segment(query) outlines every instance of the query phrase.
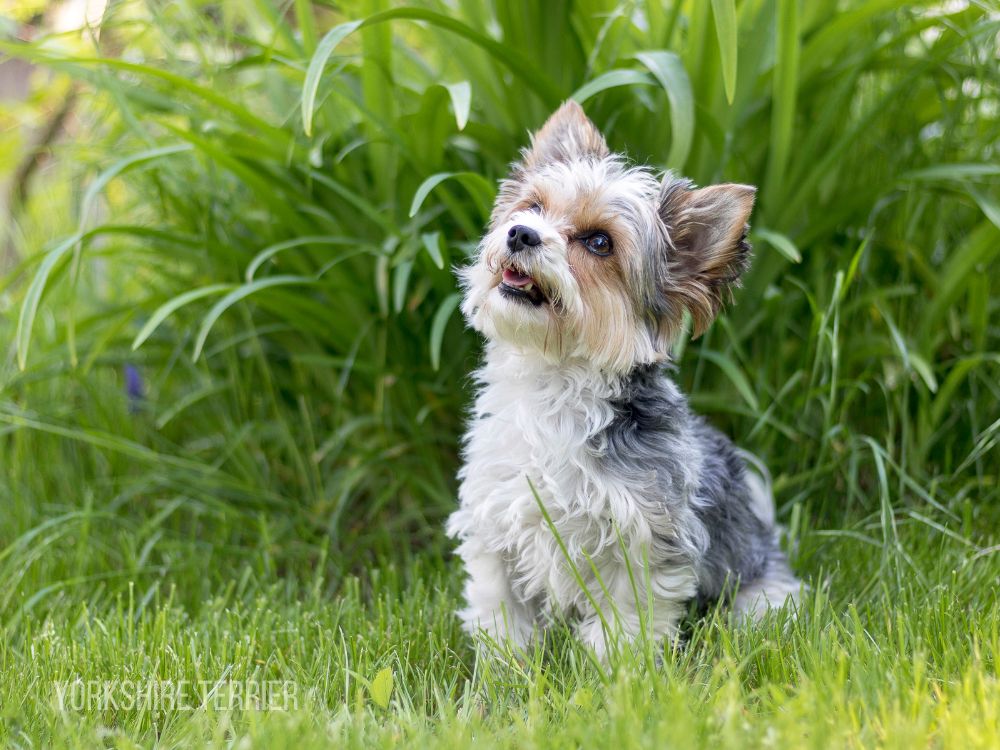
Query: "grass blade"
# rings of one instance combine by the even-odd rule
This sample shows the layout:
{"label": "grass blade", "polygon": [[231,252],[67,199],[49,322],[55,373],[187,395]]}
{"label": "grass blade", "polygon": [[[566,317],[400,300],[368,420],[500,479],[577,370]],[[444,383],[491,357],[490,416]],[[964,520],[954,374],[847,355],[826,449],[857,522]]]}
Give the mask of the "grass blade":
{"label": "grass blade", "polygon": [[655,85],[657,81],[645,72],[629,69],[616,69],[604,73],[589,81],[574,92],[570,98],[581,104],[597,94],[609,89],[617,87],[639,85]]}
{"label": "grass blade", "polygon": [[409,212],[410,217],[415,216],[431,191],[443,182],[450,179],[454,179],[461,183],[475,200],[482,213],[487,214],[495,191],[493,185],[481,175],[473,172],[444,172],[430,176],[419,186],[414,195]]}
{"label": "grass blade", "polygon": [[200,356],[209,333],[220,316],[234,304],[262,290],[274,287],[285,286],[314,285],[316,280],[308,277],[294,276],[275,276],[256,280],[252,283],[244,284],[234,289],[213,306],[203,320],[197,335],[192,356],[192,360],[198,360]]}
{"label": "grass blade", "polygon": [[720,52],[725,93],[727,102],[732,105],[735,95],[737,72],[737,24],[735,0],[712,0],[712,6]]}
{"label": "grass blade", "polygon": [[443,300],[435,314],[432,322],[430,338],[430,354],[432,367],[435,371],[439,369],[445,329],[452,314],[461,300],[461,294],[454,293]]}
{"label": "grass blade", "polygon": [[798,249],[792,241],[784,234],[764,228],[755,228],[752,233],[752,238],[763,240],[788,260],[797,264],[802,262],[802,257]]}
{"label": "grass blade", "polygon": [[162,323],[168,317],[183,306],[202,298],[228,291],[233,288],[233,284],[215,284],[186,292],[173,298],[156,309],[140,330],[133,341],[131,347],[133,351],[137,350]]}
{"label": "grass blade", "polygon": [[363,21],[353,21],[336,26],[324,35],[310,60],[305,77],[301,98],[301,112],[304,132],[307,136],[311,136],[316,97],[321,77],[327,63],[336,48],[345,38],[362,25]]}
{"label": "grass blade", "polygon": [[669,169],[682,170],[691,148],[694,132],[694,102],[690,79],[679,56],[671,52],[661,51],[639,52],[635,57],[650,70],[665,91],[670,107],[671,133],[671,144],[666,162]]}
{"label": "grass blade", "polygon": [[767,197],[775,201],[783,190],[786,167],[791,148],[796,110],[796,97],[798,82],[799,37],[797,0],[777,0],[777,44],[772,91],[772,120],[770,138],[770,147],[766,172],[765,191]]}
{"label": "grass blade", "polygon": [[471,84],[467,81],[462,81],[452,84],[445,85],[451,99],[454,110],[456,120],[456,124],[459,131],[464,130],[469,118],[471,107]]}

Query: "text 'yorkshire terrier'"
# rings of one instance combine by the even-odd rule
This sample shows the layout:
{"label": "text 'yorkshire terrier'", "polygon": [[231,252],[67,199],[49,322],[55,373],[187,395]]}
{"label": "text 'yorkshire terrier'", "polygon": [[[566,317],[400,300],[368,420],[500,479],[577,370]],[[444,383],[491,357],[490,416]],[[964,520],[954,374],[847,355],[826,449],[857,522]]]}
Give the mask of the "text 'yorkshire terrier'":
{"label": "text 'yorkshire terrier'", "polygon": [[475,375],[478,391],[465,440],[459,507],[447,523],[468,573],[462,618],[467,630],[520,649],[551,621],[571,621],[580,640],[606,659],[611,637],[673,637],[693,600],[705,605],[723,599],[736,613],[756,616],[797,596],[800,589],[776,540],[773,503],[766,480],[747,469],[746,455],[694,413],[663,368],[688,311],[696,336],[706,329],[750,260],[746,236],[755,188],[728,183],[699,189],[668,173],[662,178],[609,152],[604,138],[572,101],[553,114],[500,187],[490,224],[473,264],[462,270],[465,317],[488,341],[483,365]]}

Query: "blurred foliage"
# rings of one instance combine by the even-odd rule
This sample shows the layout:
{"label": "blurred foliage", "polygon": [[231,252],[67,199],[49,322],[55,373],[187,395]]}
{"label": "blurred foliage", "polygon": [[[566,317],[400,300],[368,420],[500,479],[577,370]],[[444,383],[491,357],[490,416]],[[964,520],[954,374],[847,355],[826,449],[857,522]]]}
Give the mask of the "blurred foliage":
{"label": "blurred foliage", "polygon": [[[734,307],[702,340],[678,347],[679,380],[698,407],[771,466],[784,519],[795,537],[816,526],[854,524],[891,546],[896,513],[967,534],[986,544],[996,515],[1000,412],[997,256],[1000,251],[998,14],[985,4],[867,0],[661,2],[432,0],[400,6],[377,0],[310,2],[111,2],[97,28],[0,43],[0,53],[30,62],[45,79],[19,111],[50,118],[72,89],[80,91],[50,158],[30,182],[3,239],[14,261],[1,287],[8,351],[0,375],[0,455],[6,467],[0,542],[22,540],[48,522],[44,549],[69,549],[96,519],[127,529],[98,556],[68,558],[66,579],[117,570],[130,580],[202,566],[189,544],[230,565],[247,560],[261,573],[300,569],[324,560],[340,571],[373,554],[400,557],[440,541],[440,521],[453,504],[458,435],[479,344],[458,319],[452,266],[462,263],[482,232],[496,183],[533,130],[563,98],[578,98],[615,147],[640,162],[677,169],[698,182],[743,181],[762,186],[753,222],[757,260]],[[29,545],[0,564],[19,571],[6,596],[42,580],[40,548]],[[5,173],[26,149],[8,142],[1,153]],[[143,396],[126,395],[126,368],[139,372]],[[40,455],[60,469],[39,472]]]}

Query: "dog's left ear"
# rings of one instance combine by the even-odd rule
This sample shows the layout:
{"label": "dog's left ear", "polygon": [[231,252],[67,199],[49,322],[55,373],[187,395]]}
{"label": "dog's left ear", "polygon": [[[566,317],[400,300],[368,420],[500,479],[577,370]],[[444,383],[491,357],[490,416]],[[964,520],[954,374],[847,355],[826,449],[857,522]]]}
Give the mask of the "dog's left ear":
{"label": "dog's left ear", "polygon": [[572,100],[568,100],[558,108],[532,137],[531,147],[523,151],[523,165],[529,169],[546,163],[557,162],[568,162],[584,158],[593,158],[600,159],[608,156],[609,152],[606,142],[597,127],[587,117],[579,104]]}
{"label": "dog's left ear", "polygon": [[723,184],[693,190],[689,181],[675,178],[669,174],[663,180],[658,200],[658,209],[670,240],[667,260],[669,293],[691,312],[694,337],[700,336],[713,320],[733,287],[738,285],[741,275],[749,265],[751,248],[746,238],[749,229],[748,220],[753,207],[756,190],[753,186],[738,184]]}

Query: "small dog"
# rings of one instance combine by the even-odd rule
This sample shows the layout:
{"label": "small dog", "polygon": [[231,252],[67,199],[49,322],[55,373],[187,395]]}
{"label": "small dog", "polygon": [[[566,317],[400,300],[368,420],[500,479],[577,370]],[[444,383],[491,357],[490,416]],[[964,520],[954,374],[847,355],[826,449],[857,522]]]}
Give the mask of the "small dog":
{"label": "small dog", "polygon": [[727,601],[736,612],[756,616],[798,595],[799,587],[776,540],[773,503],[766,481],[746,469],[747,456],[693,412],[664,370],[672,340],[682,331],[686,309],[696,336],[704,331],[747,266],[750,252],[746,237],[755,188],[730,183],[699,189],[669,173],[661,178],[610,153],[602,135],[575,102],[567,102],[551,116],[501,184],[488,230],[472,265],[460,271],[465,293],[462,309],[470,325],[487,337],[485,361],[474,377],[479,388],[465,440],[459,507],[446,524],[468,572],[462,618],[466,630],[521,649],[554,618],[572,619],[578,638],[606,660],[611,626],[620,637],[673,637],[691,602]]}

